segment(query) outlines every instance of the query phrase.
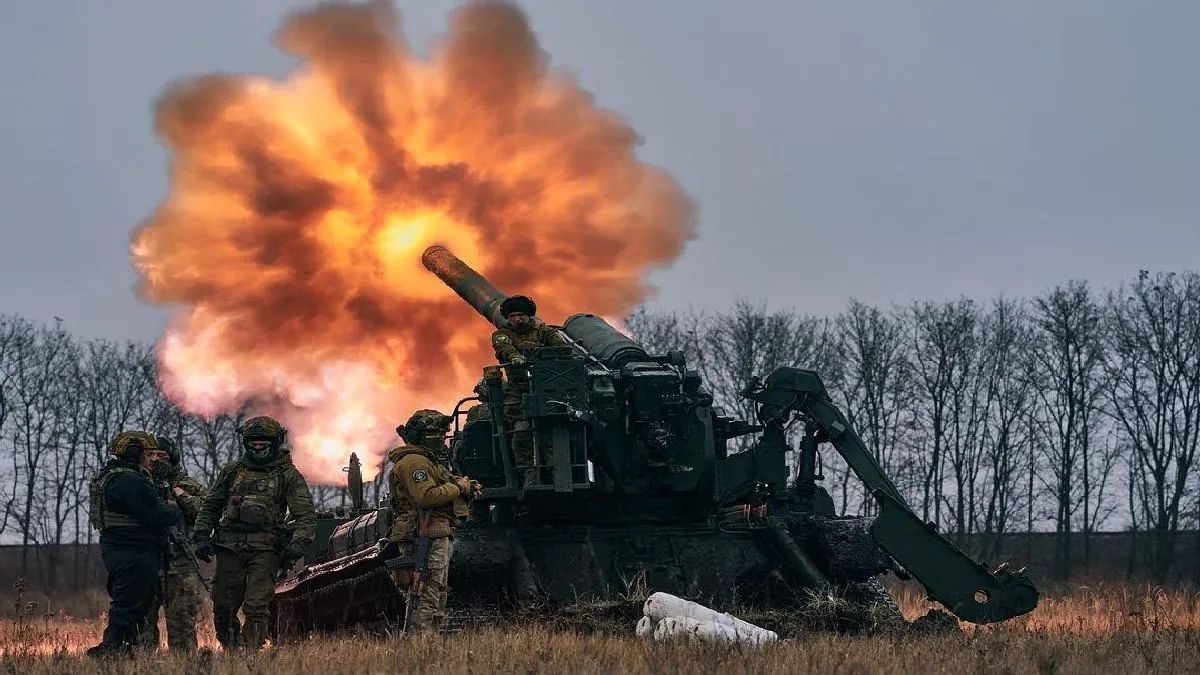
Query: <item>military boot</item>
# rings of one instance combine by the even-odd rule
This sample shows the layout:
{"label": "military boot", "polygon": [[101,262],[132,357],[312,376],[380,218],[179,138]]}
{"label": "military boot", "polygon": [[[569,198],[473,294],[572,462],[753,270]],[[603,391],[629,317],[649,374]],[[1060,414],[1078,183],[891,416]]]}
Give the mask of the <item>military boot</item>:
{"label": "military boot", "polygon": [[105,629],[100,643],[86,650],[86,655],[93,657],[104,657],[127,656],[132,655],[134,647],[133,641],[120,630],[109,624]]}
{"label": "military boot", "polygon": [[101,658],[129,657],[133,655],[133,648],[129,643],[115,642],[111,642],[106,640],[97,645],[86,650],[86,655],[90,657]]}
{"label": "military boot", "polygon": [[261,650],[263,647],[268,637],[268,627],[265,622],[254,620],[249,620],[242,628],[241,635],[240,648],[251,651]]}

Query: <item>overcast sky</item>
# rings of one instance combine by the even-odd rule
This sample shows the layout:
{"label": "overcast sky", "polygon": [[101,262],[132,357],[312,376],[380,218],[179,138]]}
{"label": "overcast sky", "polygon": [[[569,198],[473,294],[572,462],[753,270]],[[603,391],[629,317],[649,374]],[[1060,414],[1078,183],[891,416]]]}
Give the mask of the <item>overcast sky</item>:
{"label": "overcast sky", "polygon": [[[1108,286],[1143,269],[1200,269],[1200,88],[1198,84],[1200,2],[879,2],[543,1],[523,3],[554,65],[573,71],[601,104],[625,114],[645,139],[642,157],[673,172],[700,206],[700,235],[672,270],[656,275],[662,306],[718,307],[743,297],[820,314],[837,312],[851,297],[878,304],[958,296],[1029,295],[1074,277]],[[215,71],[283,75],[292,65],[268,40],[284,13],[304,3],[259,0],[1,0],[0,16],[0,311],[44,319],[60,316],[79,334],[117,338],[158,336],[166,314],[136,300],[127,249],[130,231],[166,193],[165,154],[152,134],[151,103],[165,84],[179,76]],[[400,2],[412,43],[424,49],[456,2]]]}

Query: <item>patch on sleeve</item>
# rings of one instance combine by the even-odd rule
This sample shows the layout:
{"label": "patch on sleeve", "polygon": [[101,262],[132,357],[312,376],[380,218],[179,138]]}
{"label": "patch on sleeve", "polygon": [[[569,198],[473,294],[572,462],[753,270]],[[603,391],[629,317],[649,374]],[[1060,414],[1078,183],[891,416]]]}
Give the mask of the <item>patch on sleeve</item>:
{"label": "patch on sleeve", "polygon": [[412,478],[414,482],[422,482],[428,478],[428,474],[426,470],[422,469],[418,469],[412,472]]}
{"label": "patch on sleeve", "polygon": [[508,336],[503,334],[499,334],[495,336],[493,341],[497,343],[505,343],[509,341]]}

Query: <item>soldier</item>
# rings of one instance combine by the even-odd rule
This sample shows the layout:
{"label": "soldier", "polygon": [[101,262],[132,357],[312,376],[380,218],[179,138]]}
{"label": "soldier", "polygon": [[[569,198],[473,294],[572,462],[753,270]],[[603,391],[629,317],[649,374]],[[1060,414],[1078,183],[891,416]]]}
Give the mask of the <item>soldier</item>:
{"label": "soldier", "polygon": [[[189,559],[176,543],[170,543],[168,551],[168,560],[165,578],[151,606],[142,639],[143,644],[156,646],[159,642],[158,619],[160,606],[164,609],[168,647],[172,651],[194,651],[197,647],[196,625],[200,615],[202,592],[201,583]],[[158,460],[150,469],[157,488],[177,504],[182,512],[183,526],[180,531],[189,531],[194,524],[200,506],[207,489],[188,475],[181,462],[181,455],[173,440],[164,436],[156,436],[157,445],[165,452],[165,459]]]}
{"label": "soldier", "polygon": [[[528,296],[514,295],[505,299],[500,306],[500,313],[506,320],[506,326],[495,331],[492,336],[492,342],[498,361],[502,364],[512,364],[508,371],[508,380],[504,395],[505,420],[512,434],[512,448],[517,465],[526,467],[523,476],[523,484],[527,485],[538,481],[537,472],[531,467],[534,463],[534,441],[530,426],[523,413],[522,398],[529,390],[528,375],[524,367],[528,359],[538,348],[546,346],[567,346],[568,343],[559,330],[536,319],[536,303]],[[552,462],[552,457],[547,456],[543,459],[547,463]]]}
{"label": "soldier", "polygon": [[[289,568],[302,557],[315,535],[315,510],[308,484],[292,462],[289,449],[285,446],[286,429],[271,417],[262,416],[249,419],[237,430],[244,453],[220,471],[197,515],[192,534],[197,556],[207,560],[215,553],[217,562],[213,585],[213,620],[218,639],[226,650],[237,647],[260,649],[268,636],[270,621],[270,603],[278,572]],[[291,531],[283,526],[288,513],[295,522]],[[244,631],[237,616],[240,607],[245,617]]]}
{"label": "soldier", "polygon": [[179,508],[163,501],[156,492],[149,473],[152,463],[161,457],[155,437],[143,431],[122,431],[110,443],[110,452],[113,456],[90,485],[90,522],[99,532],[102,559],[107,572],[107,589],[111,599],[107,625],[101,643],[89,649],[88,656],[127,655],[138,645],[154,594],[165,551],[167,528],[179,521]]}
{"label": "soldier", "polygon": [[[389,458],[394,464],[389,474],[389,486],[394,519],[390,539],[399,542],[401,556],[414,556],[420,536],[428,537],[430,542],[426,574],[423,579],[417,604],[406,612],[409,617],[406,630],[413,632],[435,631],[444,620],[448,591],[448,571],[453,549],[452,536],[457,520],[456,513],[464,513],[465,504],[479,492],[479,484],[466,477],[456,477],[442,465],[446,459],[445,438],[451,418],[433,410],[420,410],[413,414],[400,431],[405,444],[389,452]],[[399,588],[404,591],[410,582],[407,570],[398,570],[393,574]]]}

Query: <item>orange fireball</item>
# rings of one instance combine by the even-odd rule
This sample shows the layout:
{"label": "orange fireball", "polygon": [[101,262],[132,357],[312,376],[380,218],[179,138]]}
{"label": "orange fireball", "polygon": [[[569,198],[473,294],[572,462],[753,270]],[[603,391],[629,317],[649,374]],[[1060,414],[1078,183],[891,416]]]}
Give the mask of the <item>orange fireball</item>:
{"label": "orange fireball", "polygon": [[393,441],[392,429],[416,407],[448,407],[474,384],[480,367],[490,360],[489,326],[420,265],[420,253],[430,244],[443,243],[506,292],[532,294],[549,322],[581,310],[619,317],[648,296],[647,271],[669,265],[694,233],[693,206],[671,176],[636,159],[637,133],[618,114],[599,108],[567,73],[551,68],[521,10],[503,2],[470,3],[453,13],[448,32],[427,60],[410,53],[399,30],[400,18],[389,2],[324,6],[290,16],[277,36],[278,44],[305,64],[282,81],[250,76],[207,75],[172,83],[157,102],[156,131],[171,152],[171,192],[134,235],[132,250],[144,298],[180,308],[159,345],[162,388],[184,410],[204,415],[233,410],[246,403],[289,424],[297,464],[313,481],[334,483],[350,450],[375,457]]}

